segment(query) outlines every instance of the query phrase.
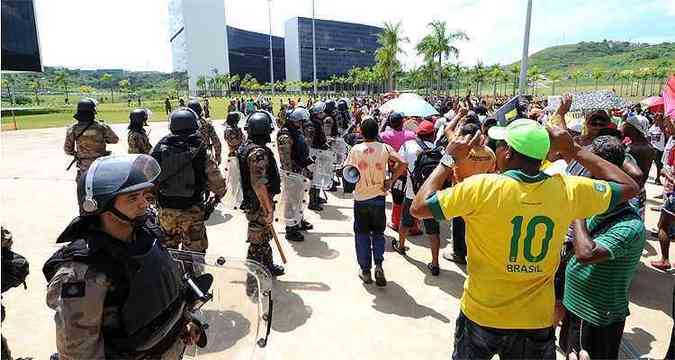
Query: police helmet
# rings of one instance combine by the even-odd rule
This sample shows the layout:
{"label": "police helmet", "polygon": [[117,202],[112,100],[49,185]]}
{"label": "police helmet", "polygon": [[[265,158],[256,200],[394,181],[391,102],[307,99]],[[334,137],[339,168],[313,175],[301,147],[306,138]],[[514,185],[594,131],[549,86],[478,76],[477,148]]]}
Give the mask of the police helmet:
{"label": "police helmet", "polygon": [[337,109],[342,112],[348,111],[349,107],[349,102],[347,99],[343,98],[342,98],[337,101]]}
{"label": "police helmet", "polygon": [[169,128],[172,133],[177,133],[181,132],[192,133],[199,129],[198,116],[192,109],[188,108],[180,108],[173,111],[169,116]]}
{"label": "police helmet", "polygon": [[236,124],[239,122],[240,118],[240,113],[238,112],[229,112],[226,119],[226,122],[230,124]]}
{"label": "police helmet", "polygon": [[95,100],[91,98],[83,98],[78,101],[77,106],[77,112],[85,112],[96,113],[96,107],[97,105]]}
{"label": "police helmet", "polygon": [[153,157],[143,154],[133,154],[131,155],[114,155],[102,157],[95,160],[81,179],[82,183],[79,188],[78,199],[86,215],[95,215],[112,209],[114,199],[118,195],[137,191],[153,187],[154,183],[161,171],[159,164]]}
{"label": "police helmet", "polygon": [[188,101],[187,107],[195,112],[198,116],[199,117],[201,117],[203,113],[203,110],[201,105],[199,101],[195,99]]}
{"label": "police helmet", "polygon": [[325,112],[326,108],[326,103],[322,101],[318,101],[314,103],[309,110],[310,114],[312,114],[312,115],[321,113]]}
{"label": "police helmet", "polygon": [[389,116],[388,118],[389,122],[392,127],[397,128],[402,125],[404,116],[405,115],[401,112],[392,112]]}
{"label": "police helmet", "polygon": [[337,106],[335,101],[334,100],[330,100],[325,102],[326,106],[324,112],[330,114],[331,114],[336,110]]}
{"label": "police helmet", "polygon": [[131,111],[129,117],[130,121],[128,129],[138,130],[147,125],[147,121],[149,117],[149,110],[145,109],[138,108]]}
{"label": "police helmet", "polygon": [[264,111],[255,111],[248,116],[247,123],[247,131],[249,135],[254,136],[259,136],[270,135],[273,131],[273,121],[269,113]]}
{"label": "police helmet", "polygon": [[287,118],[289,121],[300,122],[304,122],[308,121],[310,117],[310,112],[303,108],[295,108],[288,114]]}

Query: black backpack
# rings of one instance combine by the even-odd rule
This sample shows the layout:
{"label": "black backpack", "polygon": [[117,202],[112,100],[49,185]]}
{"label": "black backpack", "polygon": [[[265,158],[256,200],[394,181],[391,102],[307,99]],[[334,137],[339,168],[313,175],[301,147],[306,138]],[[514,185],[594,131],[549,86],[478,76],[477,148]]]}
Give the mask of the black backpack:
{"label": "black backpack", "polygon": [[413,187],[413,191],[417,193],[427,179],[438,165],[443,157],[443,146],[436,146],[430,149],[424,142],[417,139],[418,145],[422,148],[422,152],[419,153],[414,163],[414,169],[411,174],[411,182]]}

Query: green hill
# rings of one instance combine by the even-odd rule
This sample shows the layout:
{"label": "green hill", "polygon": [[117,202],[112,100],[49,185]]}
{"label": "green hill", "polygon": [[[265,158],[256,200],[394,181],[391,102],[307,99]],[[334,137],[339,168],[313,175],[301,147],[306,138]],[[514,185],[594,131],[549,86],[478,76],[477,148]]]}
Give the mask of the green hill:
{"label": "green hill", "polygon": [[605,70],[635,70],[647,67],[654,68],[664,67],[671,70],[675,69],[675,43],[666,42],[654,45],[638,43],[611,41],[605,41],[599,42],[588,42],[550,47],[532,54],[529,58],[529,66],[536,65],[541,72],[559,71],[569,73],[576,70],[589,71],[594,69]]}

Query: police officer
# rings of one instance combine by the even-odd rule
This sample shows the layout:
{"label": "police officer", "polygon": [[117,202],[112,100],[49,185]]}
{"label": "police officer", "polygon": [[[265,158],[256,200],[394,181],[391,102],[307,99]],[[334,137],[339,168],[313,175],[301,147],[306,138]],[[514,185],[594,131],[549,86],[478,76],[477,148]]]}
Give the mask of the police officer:
{"label": "police officer", "polygon": [[[208,247],[208,241],[205,225],[207,205],[217,203],[224,195],[226,191],[225,181],[215,161],[209,156],[200,136],[197,132],[199,128],[198,116],[191,109],[182,108],[172,112],[169,117],[169,126],[171,133],[160,140],[155,146],[151,154],[159,163],[163,170],[158,183],[157,199],[159,207],[159,223],[166,235],[165,246],[177,249],[182,243],[182,249],[198,252],[205,252]],[[215,197],[209,201],[208,192],[213,193]]]}
{"label": "police officer", "polygon": [[347,99],[342,98],[337,101],[337,112],[336,119],[338,126],[339,131],[344,132],[350,127],[352,122],[351,115],[349,109],[349,103]]}
{"label": "police officer", "polygon": [[[311,148],[321,150],[328,150],[327,138],[323,126],[323,120],[326,116],[325,111],[326,107],[326,103],[322,101],[318,101],[312,105],[309,111],[310,113],[310,121],[304,129],[305,137]],[[323,208],[321,205],[322,200],[319,195],[319,188],[312,188],[309,193],[310,197],[308,209],[322,212]]]}
{"label": "police officer", "polygon": [[149,154],[152,147],[147,134],[144,128],[147,124],[148,116],[148,109],[135,109],[130,114],[130,122],[128,128],[128,154]]}
{"label": "police officer", "polygon": [[77,162],[77,169],[76,181],[79,185],[81,177],[85,173],[92,162],[99,157],[111,154],[106,149],[106,144],[115,144],[120,140],[114,132],[107,124],[100,122],[96,120],[96,102],[90,98],[83,98],[77,104],[77,110],[73,117],[78,122],[68,127],[64,145],[64,152],[70,156],[74,156],[73,162]]}
{"label": "police officer", "polygon": [[202,142],[206,148],[210,156],[213,156],[218,166],[221,162],[222,146],[217,134],[210,120],[204,119],[202,107],[197,99],[188,101],[188,107],[198,115],[199,128],[198,132],[202,139]]}
{"label": "police officer", "polygon": [[225,142],[227,143],[230,157],[235,156],[238,148],[244,142],[245,136],[242,130],[238,127],[238,123],[240,118],[240,113],[236,112],[230,112],[227,117],[225,126],[224,135]]}
{"label": "police officer", "polygon": [[[289,112],[284,125],[277,134],[277,143],[281,166],[283,170],[302,175],[306,168],[313,163],[309,156],[309,148],[301,131],[303,124],[309,121],[310,115],[306,109],[299,107]],[[304,235],[299,231],[304,230],[311,230],[314,226],[303,219],[300,224],[290,227],[286,226],[286,239],[292,241],[304,241]]]}
{"label": "police officer", "polygon": [[48,282],[46,301],[48,306],[55,311],[56,342],[59,359],[180,359],[186,345],[206,346],[206,336],[198,321],[192,319],[191,306],[187,297],[181,271],[166,249],[159,244],[163,233],[147,219],[148,200],[146,196],[160,172],[159,164],[147,154],[104,156],[93,163],[82,180],[84,184],[77,196],[85,213],[75,218],[58,237],[57,243],[67,243],[47,260],[42,270]]}
{"label": "police officer", "polygon": [[273,197],[280,193],[280,177],[278,168],[271,149],[265,145],[271,142],[270,136],[273,131],[272,119],[267,112],[255,111],[247,119],[248,137],[246,142],[240,146],[237,152],[241,175],[241,181],[244,197],[241,208],[245,212],[248,223],[248,232],[247,241],[249,245],[247,258],[259,262],[269,270],[272,275],[277,276],[283,275],[285,270],[282,266],[273,264],[272,249],[270,245],[270,241],[274,235],[273,222],[274,216]]}
{"label": "police officer", "polygon": [[330,100],[325,102],[326,106],[324,112],[326,116],[324,117],[323,122],[323,130],[327,137],[331,138],[335,138],[338,134],[338,125],[336,119],[337,106],[335,100]]}

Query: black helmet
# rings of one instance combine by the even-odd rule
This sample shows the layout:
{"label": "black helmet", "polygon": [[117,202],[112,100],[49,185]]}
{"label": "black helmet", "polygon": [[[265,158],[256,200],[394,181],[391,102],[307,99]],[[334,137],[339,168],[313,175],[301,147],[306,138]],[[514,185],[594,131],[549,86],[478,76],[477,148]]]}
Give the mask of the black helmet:
{"label": "black helmet", "polygon": [[299,122],[305,122],[309,120],[310,116],[310,114],[306,109],[298,107],[294,109],[287,115],[287,119],[290,121]]}
{"label": "black helmet", "polygon": [[342,112],[347,111],[348,111],[349,107],[348,99],[342,98],[337,101],[337,109]]}
{"label": "black helmet", "polygon": [[326,106],[324,112],[328,114],[331,114],[336,110],[337,106],[335,101],[334,100],[330,100],[326,102]]}
{"label": "black helmet", "polygon": [[82,205],[82,209],[86,215],[95,215],[113,209],[113,200],[118,195],[137,191],[152,187],[161,170],[159,165],[153,157],[143,154],[134,154],[132,155],[114,155],[102,157],[95,160],[81,179],[82,183],[78,195],[78,201]]}
{"label": "black helmet", "polygon": [[393,128],[397,128],[401,126],[403,122],[404,114],[401,112],[393,112],[389,115],[388,119],[390,124]]}
{"label": "black helmet", "polygon": [[310,114],[312,114],[312,115],[320,113],[325,112],[326,108],[326,103],[322,101],[318,101],[314,103],[309,110]]}
{"label": "black helmet", "polygon": [[268,112],[262,111],[256,111],[249,115],[247,122],[247,131],[249,135],[254,136],[259,136],[270,135],[273,131],[273,122],[271,117]]}
{"label": "black helmet", "polygon": [[226,122],[230,124],[236,124],[239,122],[240,118],[240,113],[238,112],[229,112],[226,119]]}
{"label": "black helmet", "polygon": [[169,116],[169,128],[172,133],[178,133],[182,132],[187,133],[193,133],[199,128],[198,117],[196,113],[192,110],[188,108],[179,108],[171,113]]}
{"label": "black helmet", "polygon": [[202,107],[199,101],[195,99],[188,101],[187,107],[195,112],[198,116],[199,117],[201,117],[203,113]]}
{"label": "black helmet", "polygon": [[148,113],[147,109],[141,109],[140,108],[132,110],[129,117],[130,121],[128,128],[134,130],[140,130],[143,126],[147,125]]}
{"label": "black helmet", "polygon": [[96,113],[96,101],[91,98],[83,98],[78,101],[77,106],[77,112],[85,112]]}

